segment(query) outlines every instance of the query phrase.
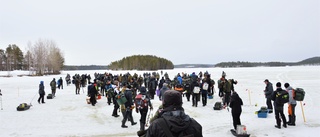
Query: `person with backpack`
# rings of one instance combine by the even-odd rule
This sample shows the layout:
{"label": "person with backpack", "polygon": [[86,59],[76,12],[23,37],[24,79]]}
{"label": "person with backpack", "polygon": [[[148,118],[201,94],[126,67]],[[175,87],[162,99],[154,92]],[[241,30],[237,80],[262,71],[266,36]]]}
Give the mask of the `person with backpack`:
{"label": "person with backpack", "polygon": [[202,137],[202,126],[195,120],[185,113],[185,112],[182,106],[182,96],[180,92],[173,90],[169,90],[164,93],[164,97],[162,102],[163,108],[163,109],[159,114],[158,118],[153,121],[149,127],[146,134],[146,137],[170,137],[187,136]]}
{"label": "person with backpack", "polygon": [[210,92],[210,88],[212,85],[210,77],[210,75],[205,73],[204,78],[202,81],[201,90],[202,98],[202,102],[203,106],[206,106],[207,102],[208,93]]}
{"label": "person with backpack", "polygon": [[39,88],[39,92],[38,90],[39,94],[38,102],[40,105],[40,100],[41,102],[42,103],[44,104],[45,102],[44,101],[45,91],[44,82],[42,81],[40,81]]}
{"label": "person with backpack", "polygon": [[228,106],[229,106],[231,93],[231,81],[226,79],[226,74],[223,70],[222,75],[222,76],[218,82],[219,94],[220,98],[221,96],[223,101],[223,106],[224,108]]}
{"label": "person with backpack", "polygon": [[200,96],[200,85],[198,81],[193,81],[191,85],[192,93],[192,105],[193,107],[197,107]]}
{"label": "person with backpack", "polygon": [[149,107],[151,111],[153,108],[152,104],[151,103],[150,99],[146,92],[146,89],[143,85],[140,89],[140,93],[136,96],[139,97],[141,96],[141,98],[137,98],[135,99],[136,111],[138,113],[140,112],[141,117],[140,118],[140,131],[144,131],[145,129],[146,120]]}
{"label": "person with backpack", "polygon": [[293,89],[290,85],[289,83],[285,83],[284,85],[289,95],[288,110],[288,115],[289,121],[287,121],[287,125],[291,126],[295,126],[296,117],[295,113],[296,101],[294,98],[295,91]]}
{"label": "person with backpack", "polygon": [[272,96],[274,89],[273,91],[273,86],[271,82],[270,83],[268,79],[265,79],[264,84],[265,82],[266,86],[264,92],[266,100],[266,103],[269,113],[273,113],[273,108],[271,100]]}
{"label": "person with backpack", "polygon": [[127,85],[126,89],[124,93],[125,97],[127,100],[128,101],[124,104],[125,108],[125,113],[124,118],[123,118],[121,127],[123,128],[127,128],[129,127],[125,125],[125,124],[127,120],[128,119],[131,123],[131,125],[135,125],[138,123],[134,122],[132,115],[132,110],[134,107],[132,96],[131,85]]}
{"label": "person with backpack", "polygon": [[52,93],[52,97],[55,97],[56,89],[56,82],[54,77],[53,79],[50,83],[50,85]]}
{"label": "person with backpack", "polygon": [[[276,123],[275,127],[279,129],[281,129],[281,120],[282,119],[284,129],[285,128],[287,128],[286,118],[283,111],[284,104],[283,97],[282,95],[285,94],[286,91],[281,88],[281,84],[282,83],[278,82],[276,84],[276,89],[273,93],[272,95],[272,99],[274,102],[274,107],[275,113]],[[281,117],[281,119],[279,118]]]}
{"label": "person with backpack", "polygon": [[118,113],[117,113],[120,106],[119,105],[117,101],[116,102],[117,98],[116,100],[116,95],[120,94],[118,83],[119,82],[114,82],[114,86],[113,84],[112,87],[114,90],[114,94],[113,101],[114,107],[113,111],[112,116],[117,117],[119,117]]}

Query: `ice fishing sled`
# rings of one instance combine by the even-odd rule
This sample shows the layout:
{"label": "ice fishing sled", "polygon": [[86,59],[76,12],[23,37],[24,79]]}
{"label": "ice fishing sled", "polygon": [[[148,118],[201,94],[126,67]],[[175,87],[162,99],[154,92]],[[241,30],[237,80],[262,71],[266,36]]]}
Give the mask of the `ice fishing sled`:
{"label": "ice fishing sled", "polygon": [[21,111],[28,110],[31,106],[31,104],[29,105],[26,103],[22,103],[17,107],[17,111]]}
{"label": "ice fishing sled", "polygon": [[251,134],[247,134],[246,127],[245,125],[237,125],[237,130],[232,129],[230,130],[233,135],[237,137],[249,137],[250,135]]}

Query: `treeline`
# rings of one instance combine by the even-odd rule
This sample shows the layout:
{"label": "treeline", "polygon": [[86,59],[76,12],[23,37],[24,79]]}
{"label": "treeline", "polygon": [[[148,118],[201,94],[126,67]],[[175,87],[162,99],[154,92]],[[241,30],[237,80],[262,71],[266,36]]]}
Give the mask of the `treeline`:
{"label": "treeline", "polygon": [[57,46],[57,45],[54,41],[50,40],[49,40],[40,39],[33,44],[32,45],[29,41],[27,50],[24,54],[21,50],[16,44],[9,44],[9,45],[5,50],[1,49],[0,50],[0,69],[1,71],[24,70],[35,72],[34,75],[55,74],[59,74],[61,70],[63,67],[65,59],[61,51]]}
{"label": "treeline", "polygon": [[111,62],[109,66],[108,65],[109,69],[114,70],[150,70],[167,69],[173,69],[174,67],[173,63],[170,61],[166,59],[158,57],[151,55],[132,55],[134,56],[125,57],[122,59],[118,61]]}
{"label": "treeline", "polygon": [[63,70],[107,70],[108,68],[108,66],[98,65],[87,65],[75,66],[65,65],[63,68]]}
{"label": "treeline", "polygon": [[314,57],[312,58],[306,59],[302,61],[298,62],[290,63],[292,62],[264,62],[266,63],[260,62],[239,62],[241,61],[235,62],[222,62],[215,65],[215,67],[252,67],[267,66],[271,67],[286,66],[290,66],[307,65],[320,65],[320,57]]}

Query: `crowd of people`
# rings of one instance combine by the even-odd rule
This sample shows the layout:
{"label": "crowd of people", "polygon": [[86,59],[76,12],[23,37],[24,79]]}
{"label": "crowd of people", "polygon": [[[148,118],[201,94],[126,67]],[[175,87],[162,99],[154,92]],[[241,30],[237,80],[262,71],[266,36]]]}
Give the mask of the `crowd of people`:
{"label": "crowd of people", "polygon": [[[207,105],[207,97],[215,95],[215,82],[208,72],[196,74],[195,72],[189,74],[183,73],[179,73],[171,80],[168,74],[161,71],[161,76],[158,72],[148,73],[144,73],[143,76],[135,74],[131,75],[130,73],[115,75],[108,73],[100,74],[95,72],[93,82],[90,81],[91,79],[90,75],[84,74],[75,74],[71,79],[69,73],[65,79],[68,85],[71,83],[75,85],[75,94],[80,95],[80,87],[87,87],[87,93],[82,92],[90,98],[90,103],[93,107],[97,102],[97,96],[106,96],[108,105],[115,105],[111,116],[118,117],[119,108],[123,117],[121,124],[121,128],[128,128],[125,122],[129,121],[132,126],[137,124],[133,118],[132,113],[134,109],[141,115],[140,120],[140,130],[137,132],[138,136],[183,136],[187,135],[202,136],[202,127],[197,121],[187,115],[182,107],[182,98],[185,97],[187,101],[191,101],[193,107],[198,107],[198,102],[201,102],[203,107]],[[266,99],[266,103],[269,113],[275,112],[276,123],[275,127],[280,129],[282,124],[286,129],[287,125],[294,126],[296,121],[295,112],[296,101],[294,100],[292,87],[287,83],[284,84],[285,90],[281,88],[281,82],[276,83],[276,89],[274,92],[272,83],[267,79],[265,81],[266,86],[264,91]],[[222,72],[221,78],[216,82],[219,90],[217,96],[221,97],[223,104],[223,108],[230,107],[233,119],[233,124],[235,130],[241,123],[240,117],[242,112],[241,106],[243,105],[242,100],[233,87],[238,83],[237,80],[226,78],[226,73]],[[277,102],[277,92],[288,92],[290,100],[288,104],[289,110],[288,115],[289,121],[287,121],[283,111],[284,103]],[[155,99],[156,94],[163,103],[157,109],[153,117],[147,116],[149,109],[153,111],[153,106],[151,102]],[[56,88],[63,89],[63,82],[61,76],[57,83],[54,78],[50,83],[52,95],[55,96]],[[39,97],[38,102],[44,103],[44,90],[43,81],[41,81],[39,87]],[[126,101],[122,103],[118,101],[122,96]],[[148,124],[150,125],[148,129],[144,129]]]}

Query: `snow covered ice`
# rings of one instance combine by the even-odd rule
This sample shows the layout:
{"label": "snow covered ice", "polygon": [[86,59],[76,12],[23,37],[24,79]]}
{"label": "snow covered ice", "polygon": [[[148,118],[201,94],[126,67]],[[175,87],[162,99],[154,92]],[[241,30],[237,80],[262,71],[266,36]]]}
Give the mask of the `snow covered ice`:
{"label": "snow covered ice", "polygon": [[[58,79],[62,76],[63,80],[68,72],[72,76],[75,74],[89,74],[93,76],[94,72],[102,73],[107,72],[114,74],[123,74],[127,72],[141,74],[147,71],[120,71],[98,70],[96,71],[63,71],[61,75],[53,75],[37,77],[19,76],[21,74],[27,74],[30,72],[24,71],[13,71],[9,72],[5,71],[0,72],[0,76],[12,75],[12,77],[0,77],[0,86],[3,96],[1,96],[3,110],[0,110],[0,136],[5,137],[10,136],[14,137],[25,136],[40,137],[47,136],[51,137],[64,136],[95,137],[116,137],[120,136],[137,137],[136,133],[139,129],[139,125],[140,114],[133,111],[133,119],[139,124],[132,126],[129,121],[126,124],[128,128],[121,128],[121,124],[122,116],[116,118],[112,116],[113,105],[108,105],[106,97],[102,97],[95,106],[90,105],[86,103],[86,88],[81,89],[80,95],[75,95],[75,86],[72,84],[67,86],[64,79],[64,90],[57,89],[56,98],[49,100],[45,98],[45,104],[38,104],[38,88],[40,81],[44,81],[46,94],[51,93],[49,82],[54,78]],[[317,132],[320,128],[320,66],[298,66],[294,67],[264,67],[242,68],[182,68],[171,70],[162,70],[168,73],[171,79],[178,73],[196,73],[208,71],[216,83],[221,76],[222,71],[226,71],[227,79],[235,79],[239,83],[234,87],[245,104],[242,106],[241,123],[247,127],[247,132],[253,137],[261,137],[265,136],[276,137],[310,137],[317,136]],[[267,118],[258,118],[254,111],[259,110],[261,106],[266,106],[266,101],[263,92],[265,85],[263,81],[268,78],[275,88],[275,83],[280,81],[283,85],[287,81],[293,88],[302,87],[306,92],[306,96],[302,103],[306,122],[304,122],[301,105],[299,101],[296,108],[296,126],[289,126],[286,128],[278,129],[273,126],[276,124],[274,113],[268,114]],[[201,124],[204,137],[233,137],[229,130],[233,127],[231,113],[226,109],[219,111],[213,110],[214,103],[221,100],[217,95],[217,83],[215,87],[216,92],[213,99],[208,99],[208,105],[203,107],[200,100],[198,107],[192,107],[192,102],[187,102],[185,97],[183,103],[186,113],[196,120]],[[21,103],[30,103],[33,105],[29,110],[18,112],[15,108]],[[161,104],[157,96],[152,102],[155,109]],[[287,118],[287,103],[284,107],[284,112]]]}

